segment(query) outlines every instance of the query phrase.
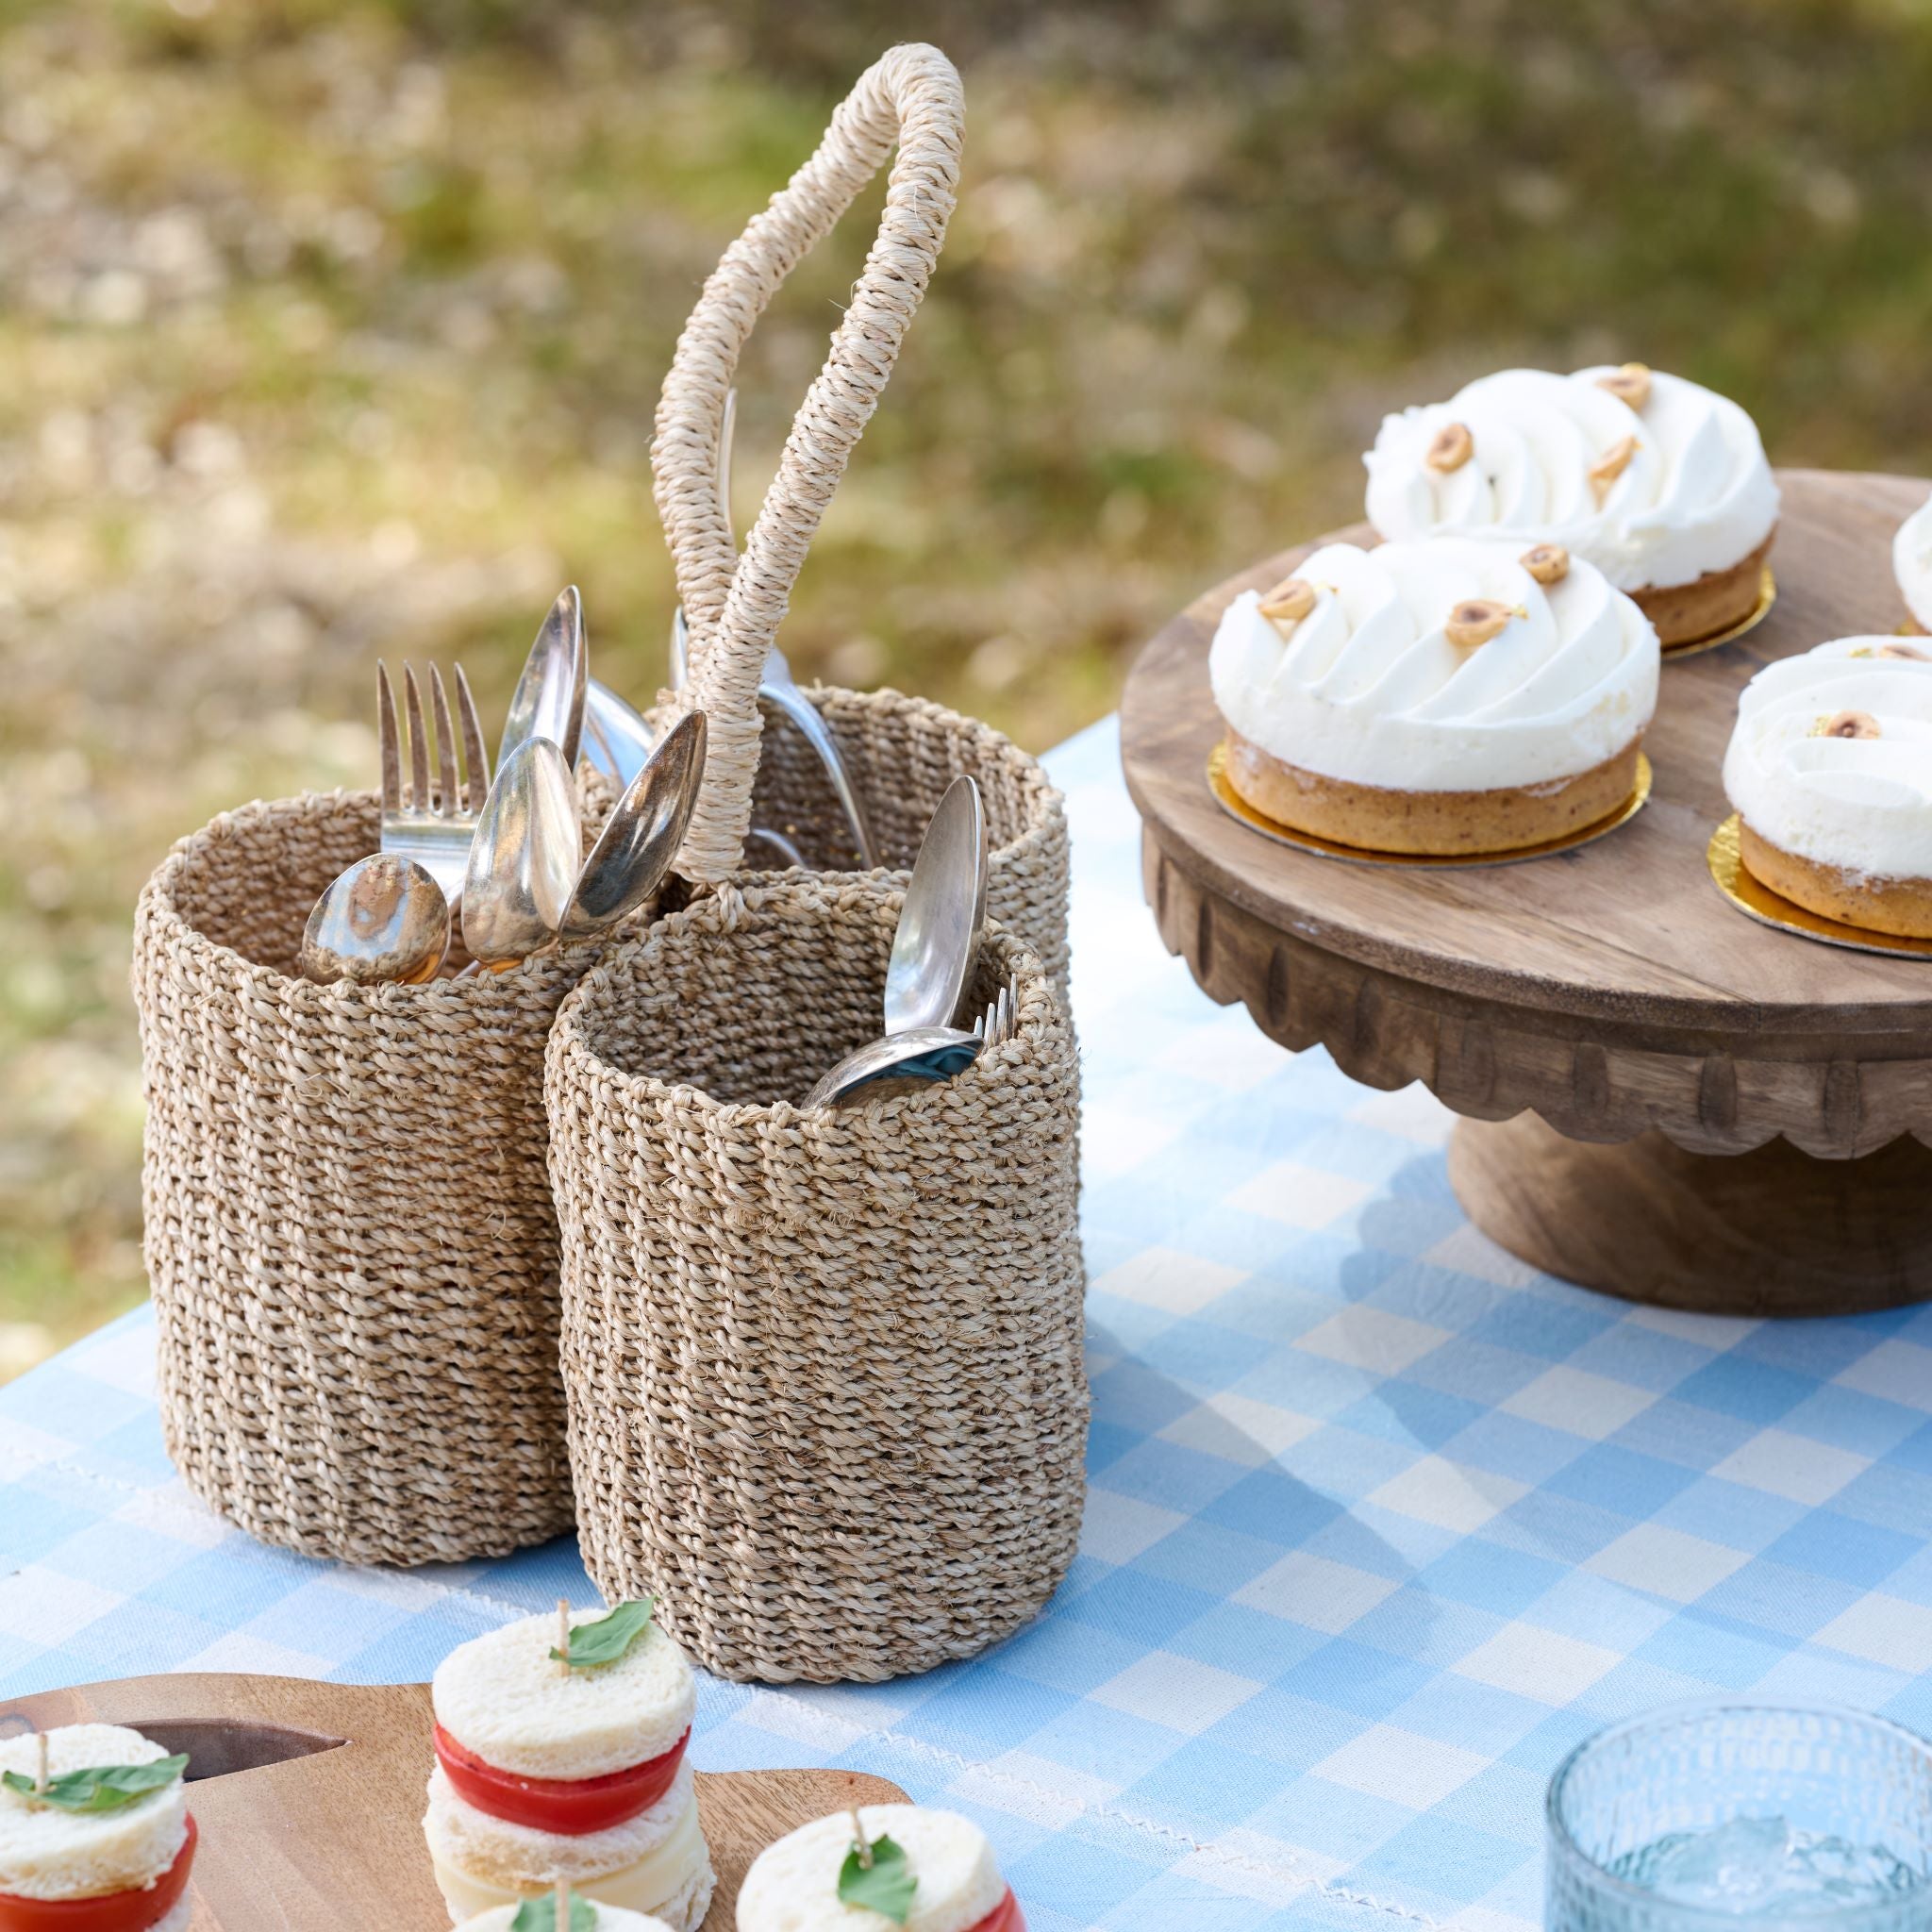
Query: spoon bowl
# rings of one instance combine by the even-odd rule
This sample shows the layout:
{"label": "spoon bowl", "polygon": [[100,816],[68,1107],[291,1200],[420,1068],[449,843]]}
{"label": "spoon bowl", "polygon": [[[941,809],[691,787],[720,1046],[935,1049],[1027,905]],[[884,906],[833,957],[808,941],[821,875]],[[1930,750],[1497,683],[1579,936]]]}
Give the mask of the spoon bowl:
{"label": "spoon bowl", "polygon": [[510,702],[497,758],[498,771],[518,746],[534,740],[548,739],[562,752],[566,770],[575,770],[580,745],[588,684],[588,657],[580,594],[574,585],[559,593],[536,638]]}
{"label": "spoon bowl", "polygon": [[450,908],[441,888],[425,867],[400,855],[378,853],[349,866],[319,897],[305,925],[298,962],[301,976],[322,986],[337,982],[421,984],[435,976],[448,952],[451,935]]}
{"label": "spoon bowl", "polygon": [[861,1089],[884,1080],[907,1078],[934,1082],[949,1080],[971,1065],[986,1044],[979,1034],[949,1026],[917,1027],[865,1045],[845,1056],[823,1075],[800,1105],[805,1111],[834,1105]]}
{"label": "spoon bowl", "polygon": [[464,944],[478,963],[504,971],[551,944],[568,909],[582,860],[581,825],[570,767],[556,741],[541,737],[525,740],[499,766],[474,834],[462,897],[461,920]]}
{"label": "spoon bowl", "polygon": [[954,779],[932,815],[920,848],[899,917],[886,975],[884,1015],[886,1036],[891,1038],[918,1028],[951,1027],[976,962],[986,912],[989,865],[983,799],[976,782],[968,774]]}
{"label": "spoon bowl", "polygon": [[587,681],[581,752],[581,760],[612,779],[621,791],[630,784],[648,758],[656,741],[649,723],[625,698],[593,676]]}
{"label": "spoon bowl", "polygon": [[558,931],[562,940],[585,939],[621,921],[647,900],[658,888],[682,842],[697,798],[706,760],[707,724],[704,713],[693,711],[679,720],[657,745],[611,813],[580,874]]}

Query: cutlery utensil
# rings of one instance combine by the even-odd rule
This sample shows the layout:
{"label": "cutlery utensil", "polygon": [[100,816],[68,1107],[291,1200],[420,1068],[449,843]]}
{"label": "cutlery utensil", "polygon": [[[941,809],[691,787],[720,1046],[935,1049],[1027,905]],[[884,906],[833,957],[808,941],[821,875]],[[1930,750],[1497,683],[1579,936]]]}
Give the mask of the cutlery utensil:
{"label": "cutlery utensil", "polygon": [[937,1082],[950,1079],[971,1065],[985,1045],[977,1033],[948,1026],[913,1028],[863,1046],[841,1058],[818,1082],[800,1104],[805,1110],[834,1105],[866,1087],[886,1079],[909,1078]]}
{"label": "cutlery utensil", "polygon": [[805,869],[806,858],[796,843],[784,834],[773,828],[753,826],[746,833],[745,843],[748,852],[754,845],[767,847],[778,862],[777,869],[794,868]]}
{"label": "cutlery utensil", "polygon": [[501,762],[475,832],[463,891],[461,921],[465,946],[480,965],[504,971],[549,945],[568,909],[582,861],[581,827],[571,769],[556,741],[542,736],[525,739]]}
{"label": "cutlery utensil", "polygon": [[[419,684],[411,664],[403,663],[407,739],[399,728],[394,694],[384,664],[377,662],[377,712],[381,774],[380,851],[409,859],[428,871],[452,903],[462,888],[471,838],[490,783],[491,768],[473,695],[460,666],[455,668],[458,715],[460,719],[461,755],[459,777],[457,731],[441,672],[432,664],[428,673],[435,738],[436,779],[431,783],[429,740]],[[402,769],[407,756],[409,776],[406,785]]]}
{"label": "cutlery utensil", "polygon": [[585,939],[622,920],[656,891],[681,843],[698,795],[706,758],[707,724],[704,713],[693,711],[679,720],[654,749],[609,816],[577,878],[557,936],[564,940]]}
{"label": "cutlery utensil", "polygon": [[567,772],[575,768],[581,741],[588,680],[588,658],[580,595],[575,585],[559,593],[535,640],[510,703],[498,754],[499,768],[519,745],[535,739],[548,739],[562,751]]}
{"label": "cutlery utensil", "polygon": [[360,984],[386,982],[417,985],[435,977],[447,953],[452,931],[449,905],[441,886],[426,867],[399,854],[378,853],[357,862],[340,874],[319,897],[305,925],[298,961],[300,976],[323,986],[343,980]]}
{"label": "cutlery utensil", "polygon": [[996,996],[972,1028],[981,1038],[987,1049],[1004,1044],[1012,1039],[1017,1027],[1017,987],[1011,980],[998,990]]}
{"label": "cutlery utensil", "polygon": [[580,757],[624,790],[633,781],[650,755],[656,739],[648,721],[630,703],[598,678],[588,678]]}
{"label": "cutlery utensil", "polygon": [[952,1026],[976,962],[986,913],[989,866],[983,800],[975,779],[961,774],[947,788],[926,826],[899,917],[884,983],[884,1027],[888,1039],[914,1029]]}
{"label": "cutlery utensil", "polygon": [[[808,742],[830,782],[860,858],[860,869],[875,869],[881,862],[866,815],[834,737],[819,712],[793,679],[786,658],[774,642],[769,649],[761,675],[758,697],[785,717]],[[735,547],[730,508],[730,480],[736,420],[736,388],[727,391],[722,416],[717,470],[718,500],[725,529]],[[689,675],[690,627],[681,608],[674,612],[670,656],[671,684],[681,690]]]}

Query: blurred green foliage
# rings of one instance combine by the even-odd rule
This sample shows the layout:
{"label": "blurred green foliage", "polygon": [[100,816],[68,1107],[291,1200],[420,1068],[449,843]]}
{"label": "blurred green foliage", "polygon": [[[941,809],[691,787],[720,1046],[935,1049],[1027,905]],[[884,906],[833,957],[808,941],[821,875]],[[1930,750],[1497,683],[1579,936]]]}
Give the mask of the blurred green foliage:
{"label": "blurred green foliage", "polygon": [[[719,250],[802,158],[856,73],[908,29],[944,44],[966,75],[970,123],[963,197],[929,300],[802,581],[784,641],[802,675],[928,691],[1045,745],[1108,708],[1131,649],[1174,607],[1239,563],[1357,512],[1361,451],[1383,410],[1504,364],[1644,358],[1735,393],[1782,461],[1924,469],[1931,441],[1932,9],[1922,0],[1449,0],[1442,6],[1189,0],[1080,6],[802,0],[716,7],[400,0],[0,0],[0,732],[12,832],[0,858],[0,1375],[139,1295],[139,1058],[125,980],[132,899],[171,839],[246,796],[370,779],[372,657],[461,657],[488,703],[500,706],[542,609],[564,580],[583,585],[598,670],[641,700],[659,681],[672,589],[649,496],[646,455],[657,387],[680,322]],[[743,527],[868,240],[875,192],[779,297],[743,369],[738,519]]]}

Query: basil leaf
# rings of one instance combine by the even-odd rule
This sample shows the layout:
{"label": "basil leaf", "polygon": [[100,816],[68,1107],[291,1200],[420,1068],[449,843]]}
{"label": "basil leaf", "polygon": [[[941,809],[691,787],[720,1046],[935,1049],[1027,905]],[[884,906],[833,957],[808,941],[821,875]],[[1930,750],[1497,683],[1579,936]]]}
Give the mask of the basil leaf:
{"label": "basil leaf", "polygon": [[621,1603],[601,1619],[571,1627],[568,1657],[553,1646],[548,1656],[575,1670],[613,1663],[621,1659],[652,1621],[654,1598]]}
{"label": "basil leaf", "polygon": [[872,1909],[902,1925],[907,1922],[918,1883],[905,1853],[889,1836],[871,1842],[871,1866],[862,1864],[857,1843],[849,1850],[839,1874],[837,1895],[841,1902]]}
{"label": "basil leaf", "polygon": [[[555,1893],[534,1898],[526,1898],[520,1903],[510,1923],[510,1932],[558,1932],[556,1913]],[[595,1908],[588,1900],[574,1892],[571,1899],[567,1932],[595,1932],[597,1916]]]}
{"label": "basil leaf", "polygon": [[132,1804],[179,1778],[190,1761],[187,1754],[177,1754],[144,1764],[85,1768],[64,1773],[51,1778],[43,1790],[37,1790],[33,1777],[11,1772],[0,1775],[6,1789],[72,1813],[97,1813],[114,1810]]}

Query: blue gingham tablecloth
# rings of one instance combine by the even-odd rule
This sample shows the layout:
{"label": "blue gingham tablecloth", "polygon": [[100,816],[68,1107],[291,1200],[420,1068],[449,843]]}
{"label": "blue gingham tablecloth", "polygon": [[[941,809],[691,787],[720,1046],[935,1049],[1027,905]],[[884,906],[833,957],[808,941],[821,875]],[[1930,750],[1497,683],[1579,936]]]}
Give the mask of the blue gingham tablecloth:
{"label": "blue gingham tablecloth", "polygon": [[[1541,1793],[1559,1757],[1603,1723],[1666,1701],[1718,1691],[1847,1701],[1932,1729],[1932,1311],[1780,1325],[1630,1307],[1536,1274],[1474,1232],[1445,1180],[1446,1112],[1420,1088],[1386,1095],[1352,1084],[1319,1050],[1293,1058],[1263,1040],[1239,1008],[1217,1010],[1160,947],[1139,894],[1138,830],[1106,724],[1052,757],[1074,825],[1074,999],[1085,1059],[1084,1208],[1094,1413],[1082,1555],[1043,1619],[980,1660],[878,1687],[769,1690],[704,1683],[693,1751],[704,1769],[835,1763],[874,1771],[982,1821],[1035,1930],[1423,1925],[1516,1932],[1540,1921]],[[422,1679],[454,1643],[511,1616],[592,1593],[568,1541],[499,1561],[405,1573],[353,1570],[278,1553],[228,1529],[184,1492],[160,1452],[144,1310],[0,1391],[0,1694],[162,1669],[233,1669],[375,1681]]]}

